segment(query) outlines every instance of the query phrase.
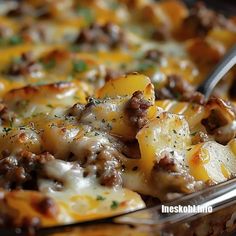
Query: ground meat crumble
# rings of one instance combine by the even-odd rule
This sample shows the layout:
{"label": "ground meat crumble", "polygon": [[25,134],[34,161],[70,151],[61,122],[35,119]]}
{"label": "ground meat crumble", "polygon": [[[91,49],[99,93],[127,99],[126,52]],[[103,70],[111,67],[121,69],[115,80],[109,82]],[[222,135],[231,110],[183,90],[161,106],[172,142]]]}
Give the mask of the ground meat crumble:
{"label": "ground meat crumble", "polygon": [[161,201],[169,201],[185,194],[194,192],[203,188],[203,183],[195,181],[193,177],[189,174],[186,166],[176,160],[173,156],[174,154],[167,152],[163,152],[160,160],[155,162],[153,169],[151,173],[151,177],[154,184],[159,197],[160,197]]}
{"label": "ground meat crumble", "polygon": [[101,45],[105,46],[109,48],[114,48],[121,47],[126,45],[126,40],[123,31],[116,25],[112,23],[108,23],[103,25],[97,24],[93,24],[88,28],[82,29],[77,38],[74,44],[78,44],[83,49],[89,49],[92,47]]}
{"label": "ground meat crumble", "polygon": [[138,129],[140,129],[147,123],[147,119],[146,117],[148,108],[152,105],[151,102],[145,99],[142,91],[135,91],[128,103],[126,109],[130,121],[132,125]]}
{"label": "ground meat crumble", "polygon": [[42,165],[51,160],[55,158],[48,153],[37,155],[27,151],[22,151],[16,155],[7,156],[7,152],[2,153],[4,157],[0,161],[0,176],[5,177],[0,179],[0,187],[6,189],[22,189],[20,188],[29,189],[37,189],[37,175],[41,175],[40,171],[42,170]]}
{"label": "ground meat crumble", "polygon": [[28,53],[23,53],[20,57],[20,58],[14,61],[13,62],[10,66],[7,71],[7,74],[11,76],[23,76],[40,71],[42,68],[42,66],[33,59],[33,56],[31,52],[26,52]]}
{"label": "ground meat crumble", "polygon": [[226,144],[232,139],[236,137],[236,132],[235,123],[236,117],[235,110],[234,106],[230,103],[225,101],[222,99],[215,97],[211,97],[207,103],[206,103],[205,107],[210,110],[210,113],[208,117],[202,120],[202,123],[205,127],[208,134],[213,135],[215,140],[220,143],[222,144]]}
{"label": "ground meat crumble", "polygon": [[186,81],[178,75],[174,74],[172,74],[167,77],[167,82],[166,86],[160,89],[156,89],[155,94],[157,100],[160,99],[160,100],[165,99],[176,99],[180,101],[183,101],[195,103],[203,105],[205,101],[204,95],[194,90],[193,86],[192,86]]}

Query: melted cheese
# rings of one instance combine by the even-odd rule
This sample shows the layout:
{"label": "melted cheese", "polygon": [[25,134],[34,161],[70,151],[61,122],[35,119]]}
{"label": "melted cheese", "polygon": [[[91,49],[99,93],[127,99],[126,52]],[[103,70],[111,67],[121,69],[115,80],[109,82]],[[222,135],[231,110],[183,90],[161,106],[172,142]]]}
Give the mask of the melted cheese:
{"label": "melted cheese", "polygon": [[103,217],[127,211],[134,210],[145,207],[143,202],[138,194],[126,189],[120,188],[113,189],[101,186],[97,181],[96,176],[83,177],[83,169],[79,166],[58,160],[52,160],[46,167],[46,172],[52,178],[63,181],[64,186],[62,190],[55,190],[55,185],[53,181],[47,180],[39,180],[40,191],[54,198],[60,207],[61,212],[58,220],[64,223],[79,220],[84,220]]}
{"label": "melted cheese", "polygon": [[153,120],[138,132],[137,137],[139,144],[142,157],[140,163],[140,169],[141,167],[148,176],[155,162],[160,160],[162,155],[165,151],[170,152],[176,152],[176,157],[181,159],[177,161],[183,162],[187,146],[191,143],[190,136],[189,128],[187,122],[183,117],[176,115],[166,113],[162,113],[157,118]]}

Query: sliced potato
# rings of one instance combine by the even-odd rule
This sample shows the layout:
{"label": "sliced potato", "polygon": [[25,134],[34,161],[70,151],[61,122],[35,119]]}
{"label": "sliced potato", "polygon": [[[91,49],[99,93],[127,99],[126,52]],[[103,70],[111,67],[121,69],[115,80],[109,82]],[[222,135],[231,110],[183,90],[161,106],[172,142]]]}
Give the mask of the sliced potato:
{"label": "sliced potato", "polygon": [[[148,77],[141,74],[133,73],[135,74],[130,74],[126,76],[120,77],[120,78],[108,81],[99,91],[98,89],[97,96],[99,98],[105,98],[109,97],[111,98],[124,97],[126,96],[130,98],[133,94],[134,92],[138,91],[142,91],[144,94],[144,98],[151,102],[153,104],[154,104],[155,98],[154,86],[153,85]],[[150,119],[154,118],[157,113],[157,107],[155,106],[151,106],[148,110],[148,112],[147,117]],[[130,128],[126,124],[125,129],[130,130]],[[120,127],[117,128],[120,129]]]}
{"label": "sliced potato", "polygon": [[140,166],[146,174],[149,174],[153,167],[154,161],[160,159],[161,154],[165,151],[172,152],[177,152],[178,156],[183,157],[183,156],[188,145],[190,145],[191,140],[190,135],[188,124],[182,116],[166,113],[165,112],[159,115],[138,132],[137,137],[139,143],[141,154]]}
{"label": "sliced potato", "polygon": [[132,96],[132,94],[136,91],[143,91],[146,96],[149,100],[154,101],[154,90],[150,80],[147,76],[140,74],[134,73],[136,74],[131,74],[121,77],[117,79],[109,80],[99,91],[98,89],[97,96],[100,98],[112,97],[123,96]]}
{"label": "sliced potato", "polygon": [[[119,214],[128,211],[136,210],[144,207],[145,205],[139,194],[124,188],[117,188],[116,191],[112,188],[99,185],[96,180],[95,176],[87,176],[87,179],[83,177],[84,170],[80,166],[59,160],[52,160],[44,167],[44,171],[48,174],[53,177],[53,179],[39,179],[39,187],[40,191],[53,198],[59,207],[61,215],[60,219],[63,223],[66,218],[69,222],[74,221],[88,220],[105,217],[115,214]],[[55,188],[54,178],[61,181],[63,182],[63,191]]]}
{"label": "sliced potato", "polygon": [[211,141],[193,146],[188,152],[187,157],[187,163],[190,169],[190,174],[193,175],[196,180],[209,181],[209,182],[218,183],[229,179],[232,175],[236,174],[236,154],[235,149],[236,145],[236,141],[234,138],[226,147],[214,141]]}
{"label": "sliced potato", "polygon": [[60,210],[58,206],[53,199],[50,198],[51,207],[49,212],[44,212],[40,207],[48,198],[43,194],[35,191],[17,190],[6,192],[1,190],[0,195],[1,193],[0,206],[0,211],[1,215],[7,215],[8,217],[12,217],[13,222],[12,223],[17,226],[17,225],[22,226],[23,222],[27,219],[33,218],[36,220],[35,223],[37,223],[37,217],[40,224],[44,226],[52,226],[58,224],[59,222],[58,216],[60,212]]}
{"label": "sliced potato", "polygon": [[[24,150],[32,152],[36,154],[40,153],[42,151],[41,148],[41,138],[37,132],[33,129],[29,127],[12,128],[10,127],[0,127],[0,146],[3,148],[0,150],[7,150],[8,152],[15,153]],[[0,153],[0,157],[2,157],[2,153]]]}
{"label": "sliced potato", "polygon": [[89,106],[83,114],[80,121],[85,124],[91,124],[95,129],[100,130],[106,131],[115,135],[120,136],[127,138],[134,138],[136,134],[135,130],[130,124],[129,118],[127,112],[125,111],[127,102],[131,98],[127,96],[126,97],[122,97],[111,99],[97,100],[95,105]]}

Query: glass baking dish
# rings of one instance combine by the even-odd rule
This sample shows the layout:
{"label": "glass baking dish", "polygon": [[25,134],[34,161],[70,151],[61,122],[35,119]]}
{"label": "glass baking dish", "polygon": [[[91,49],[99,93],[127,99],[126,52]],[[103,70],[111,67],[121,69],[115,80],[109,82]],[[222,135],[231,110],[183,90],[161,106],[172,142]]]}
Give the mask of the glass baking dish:
{"label": "glass baking dish", "polygon": [[[44,229],[38,234],[47,235],[56,235],[60,236],[69,235],[73,236],[78,235],[117,235],[115,234],[141,236],[151,235],[164,236],[179,235],[183,236],[220,235],[233,235],[236,230],[236,178],[211,187],[199,192],[194,193],[165,204],[165,206],[212,206],[212,213],[163,213],[163,205],[159,205],[144,209],[139,210],[134,213],[130,213],[115,217],[88,222],[84,222],[67,226],[61,226],[53,228]],[[211,0],[206,0],[205,3],[209,7],[226,15],[234,15],[236,12],[236,4],[234,0],[221,1]],[[191,6],[198,1],[192,0],[187,0],[183,1],[189,6]]]}
{"label": "glass baking dish", "polygon": [[[236,229],[236,177],[230,180],[208,188],[198,192],[181,197],[175,200],[161,205],[161,204],[155,206],[142,209],[120,215],[89,221],[57,226],[42,228],[32,232],[26,232],[19,229],[0,229],[0,235],[8,236],[13,235],[27,235],[27,234],[44,236],[48,235],[63,236],[67,235],[71,236],[88,235],[104,235],[109,236],[121,234],[124,235],[136,236],[161,235],[165,236],[172,235],[190,236],[193,235],[231,235]],[[162,210],[166,207],[178,207],[182,206],[187,211],[167,213]],[[208,212],[204,211],[189,211],[191,207],[206,209],[212,209]]]}

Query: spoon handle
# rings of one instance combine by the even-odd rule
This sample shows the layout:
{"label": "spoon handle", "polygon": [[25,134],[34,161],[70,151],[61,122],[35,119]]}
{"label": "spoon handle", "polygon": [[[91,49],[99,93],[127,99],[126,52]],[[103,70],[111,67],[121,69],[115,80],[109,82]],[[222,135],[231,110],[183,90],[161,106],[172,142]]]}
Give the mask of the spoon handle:
{"label": "spoon handle", "polygon": [[206,99],[208,100],[213,90],[218,83],[222,78],[236,63],[236,44],[225,56],[217,65],[213,71],[208,77],[206,80],[204,80],[202,84],[198,87],[197,91],[198,91],[205,95]]}

